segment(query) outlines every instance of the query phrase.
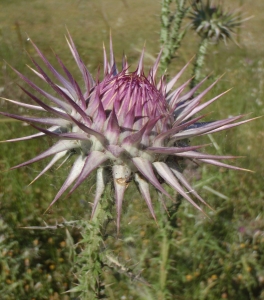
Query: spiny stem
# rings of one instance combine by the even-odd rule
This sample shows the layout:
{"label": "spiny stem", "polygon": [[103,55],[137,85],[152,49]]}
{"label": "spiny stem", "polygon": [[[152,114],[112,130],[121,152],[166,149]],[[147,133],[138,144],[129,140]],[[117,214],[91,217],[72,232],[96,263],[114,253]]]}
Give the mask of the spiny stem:
{"label": "spiny stem", "polygon": [[200,79],[202,74],[201,73],[204,63],[205,57],[207,52],[208,42],[208,38],[204,37],[201,41],[199,46],[197,54],[195,63],[194,64],[193,74],[193,78],[190,84],[191,89],[192,88],[198,83]]}
{"label": "spiny stem", "polygon": [[[166,300],[167,290],[167,275],[169,271],[170,261],[170,254],[172,243],[172,236],[173,232],[177,226],[177,213],[182,201],[182,196],[177,195],[176,199],[176,203],[173,204],[169,210],[165,212],[161,204],[161,210],[163,213],[162,219],[160,222],[161,226],[160,227],[161,242],[160,249],[160,263],[159,284],[159,289],[157,295],[158,300]],[[161,200],[162,195],[159,193],[159,199]]]}
{"label": "spiny stem", "polygon": [[160,265],[160,270],[159,287],[160,287],[159,291],[159,295],[158,299],[161,300],[166,299],[165,295],[166,293],[166,285],[168,269],[168,259],[170,248],[170,242],[167,235],[166,225],[162,230],[163,235],[162,238],[160,252],[160,260],[161,258]]}
{"label": "spiny stem", "polygon": [[79,293],[81,300],[86,300],[105,299],[104,289],[103,272],[105,257],[105,251],[106,230],[111,218],[111,210],[112,202],[107,198],[106,191],[98,204],[98,205],[91,221],[82,221],[82,241],[78,244],[83,247],[81,253],[78,255],[76,263],[77,269],[76,276],[79,282],[78,286],[71,290],[71,291]]}
{"label": "spiny stem", "polygon": [[162,1],[161,14],[161,25],[160,40],[161,44],[163,47],[163,52],[161,60],[161,65],[160,65],[163,72],[165,70],[169,63],[167,57],[169,57],[169,45],[170,25],[170,8],[171,0],[164,0]]}
{"label": "spiny stem", "polygon": [[163,45],[163,53],[161,59],[161,68],[163,72],[167,69],[175,53],[180,46],[183,38],[186,32],[185,30],[181,31],[182,22],[188,10],[185,6],[186,0],[175,0],[177,8],[175,13],[171,16],[170,9],[170,5],[172,1],[170,0],[163,0],[162,4],[161,13],[161,32],[160,37],[161,45]]}
{"label": "spiny stem", "polygon": [[168,41],[169,37],[170,21],[170,5],[172,1],[173,0],[164,0],[162,1],[161,14],[161,34],[160,36],[161,44],[166,45]]}
{"label": "spiny stem", "polygon": [[162,206],[162,196],[159,192],[160,203],[163,214],[162,218],[160,222],[160,233],[161,237],[160,252],[160,261],[159,282],[159,289],[157,295],[158,300],[165,300],[166,298],[166,285],[168,269],[168,263],[170,248],[170,225],[169,225],[167,213]]}

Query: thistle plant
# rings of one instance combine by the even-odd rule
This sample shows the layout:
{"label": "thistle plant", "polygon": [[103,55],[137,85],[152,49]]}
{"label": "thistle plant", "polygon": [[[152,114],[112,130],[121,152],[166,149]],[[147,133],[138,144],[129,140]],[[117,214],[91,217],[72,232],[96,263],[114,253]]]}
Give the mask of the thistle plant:
{"label": "thistle plant", "polygon": [[191,22],[190,26],[201,38],[200,44],[197,53],[194,69],[193,75],[194,77],[191,83],[191,87],[195,86],[195,85],[201,78],[201,71],[204,64],[204,60],[207,53],[207,50],[209,43],[216,44],[223,40],[226,44],[226,40],[230,39],[237,44],[237,43],[234,37],[235,32],[246,19],[241,19],[241,15],[238,11],[236,12],[232,12],[224,11],[221,4],[214,5],[214,1],[210,0],[202,1],[192,1],[192,9],[190,15]]}
{"label": "thistle plant", "polygon": [[[76,275],[80,284],[71,291],[81,293],[82,299],[93,299],[101,297],[104,287],[102,272],[103,267],[109,264],[109,254],[105,250],[105,230],[111,216],[112,199],[108,196],[111,184],[114,190],[114,200],[116,204],[116,218],[117,230],[119,233],[123,200],[128,185],[134,181],[152,216],[156,221],[156,216],[150,193],[150,186],[157,190],[161,203],[166,211],[163,195],[175,202],[175,197],[164,187],[165,183],[200,211],[204,213],[198,202],[209,206],[182,174],[181,162],[184,157],[198,162],[236,170],[246,170],[221,161],[235,158],[235,156],[212,155],[198,151],[206,145],[189,146],[188,139],[225,130],[245,123],[251,120],[241,120],[244,116],[242,115],[212,122],[200,122],[206,115],[197,115],[227,92],[223,92],[206,102],[202,102],[204,96],[217,84],[218,80],[198,94],[198,90],[206,80],[206,78],[189,90],[188,89],[191,79],[180,85],[179,80],[189,63],[167,83],[165,75],[158,79],[157,72],[162,54],[162,50],[147,74],[143,67],[144,50],[142,51],[136,71],[130,72],[126,57],[123,58],[120,72],[115,62],[112,41],[110,37],[110,60],[103,46],[103,79],[99,80],[100,76],[95,80],[89,72],[78,53],[70,34],[66,39],[74,59],[81,73],[83,82],[77,83],[73,76],[57,55],[56,57],[63,73],[55,69],[36,45],[31,42],[47,71],[33,58],[30,58],[35,68],[29,67],[36,76],[45,82],[55,93],[50,93],[36,85],[33,81],[14,69],[20,78],[29,86],[31,90],[20,87],[35,105],[4,98],[14,105],[32,111],[31,115],[21,115],[1,111],[2,115],[28,123],[39,132],[32,135],[7,140],[3,142],[19,142],[47,136],[57,139],[56,143],[44,152],[29,160],[11,168],[16,169],[50,157],[50,161],[32,182],[38,179],[57,163],[61,166],[70,158],[74,160],[72,167],[65,181],[47,210],[69,189],[69,195],[73,192],[96,171],[96,185],[91,213],[92,220],[84,224],[82,232],[83,238],[82,242],[83,248],[76,261]],[[161,293],[165,291],[166,276],[160,277]],[[168,250],[165,249],[163,262],[166,267]],[[41,116],[34,116],[34,112],[41,112]],[[53,81],[49,73],[55,77]]]}
{"label": "thistle plant", "polygon": [[51,203],[48,210],[69,187],[70,195],[96,170],[96,186],[91,214],[92,219],[108,181],[114,186],[118,232],[120,228],[121,212],[125,191],[132,180],[135,182],[153,218],[156,218],[150,194],[150,184],[160,193],[173,200],[172,197],[162,184],[167,184],[200,211],[204,211],[196,202],[206,203],[193,188],[181,172],[180,161],[184,158],[192,159],[199,163],[204,163],[236,170],[245,170],[221,161],[236,157],[214,155],[198,152],[204,145],[189,146],[187,140],[194,137],[226,130],[251,120],[241,120],[242,115],[211,122],[199,122],[205,115],[196,115],[226,93],[226,91],[204,103],[201,99],[217,84],[217,80],[199,94],[194,96],[205,80],[186,92],[190,80],[174,88],[188,64],[167,83],[164,76],[157,80],[157,71],[162,52],[160,52],[153,66],[145,76],[143,65],[144,50],[142,51],[137,68],[134,72],[130,72],[126,58],[123,58],[122,69],[118,71],[115,61],[111,38],[110,42],[110,60],[109,62],[104,47],[104,76],[102,80],[94,80],[81,59],[70,35],[66,40],[83,78],[83,84],[78,84],[58,56],[56,57],[65,75],[56,70],[32,41],[34,48],[49,71],[57,79],[58,83],[54,82],[35,59],[30,58],[36,69],[30,68],[36,76],[40,78],[53,89],[56,95],[47,92],[16,70],[17,75],[48,101],[42,99],[23,87],[21,88],[36,105],[29,104],[5,98],[17,107],[23,107],[31,111],[48,113],[46,117],[19,115],[7,112],[1,112],[2,115],[28,123],[40,132],[29,136],[7,140],[4,142],[17,142],[38,138],[46,135],[58,140],[53,146],[35,157],[12,168],[19,168],[52,156],[51,160],[33,181],[36,180],[58,162],[62,164],[71,157],[76,157],[73,165],[64,183]]}

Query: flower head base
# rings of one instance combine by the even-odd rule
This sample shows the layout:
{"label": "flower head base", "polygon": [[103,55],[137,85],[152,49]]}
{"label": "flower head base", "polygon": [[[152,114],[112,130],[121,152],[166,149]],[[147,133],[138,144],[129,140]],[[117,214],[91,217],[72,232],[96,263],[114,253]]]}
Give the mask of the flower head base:
{"label": "flower head base", "polygon": [[206,0],[206,4],[203,0],[201,1],[192,1],[192,10],[190,18],[191,18],[192,26],[199,35],[203,38],[207,38],[213,42],[217,43],[221,39],[225,41],[228,39],[232,39],[235,43],[235,40],[233,39],[234,29],[238,28],[245,20],[241,20],[241,17],[239,13],[224,12],[222,6],[219,4],[214,6],[212,0]]}
{"label": "flower head base", "polygon": [[[12,100],[4,99],[14,104],[28,109],[46,112],[53,117],[41,117],[21,116],[1,111],[2,115],[27,122],[40,132],[33,135],[5,141],[12,142],[27,140],[47,135],[59,139],[52,147],[30,160],[14,167],[11,169],[22,167],[53,155],[51,160],[43,170],[34,180],[38,179],[58,161],[75,155],[76,159],[63,185],[49,206],[54,204],[71,185],[70,194],[97,169],[96,187],[92,212],[93,215],[107,183],[111,178],[105,176],[105,172],[110,169],[114,186],[117,211],[117,225],[119,230],[122,204],[125,191],[130,181],[134,180],[153,217],[155,217],[149,190],[149,184],[155,187],[157,191],[171,198],[162,185],[160,179],[171,187],[198,209],[203,211],[190,196],[191,194],[204,204],[205,202],[190,185],[181,173],[178,160],[183,157],[223,167],[240,170],[240,168],[223,163],[222,159],[235,158],[231,156],[217,156],[201,153],[196,150],[203,146],[188,146],[185,141],[189,138],[228,129],[249,121],[249,120],[233,123],[243,116],[239,116],[208,123],[198,123],[203,116],[193,117],[224,94],[219,95],[205,103],[201,103],[202,97],[217,83],[215,82],[200,94],[195,96],[197,90],[203,82],[200,83],[188,92],[184,92],[190,81],[172,90],[187,65],[173,78],[167,84],[163,76],[156,85],[156,75],[161,53],[149,72],[148,76],[144,76],[143,65],[144,50],[141,55],[137,70],[132,73],[128,71],[128,66],[125,57],[123,61],[122,70],[118,71],[115,63],[111,40],[110,44],[110,63],[104,49],[104,77],[102,81],[95,82],[82,61],[70,36],[68,44],[75,60],[82,74],[84,85],[83,90],[59,58],[57,58],[65,75],[60,74],[48,61],[37,47],[33,44],[40,57],[48,69],[56,78],[59,83],[54,83],[38,63],[32,58],[35,69],[31,70],[55,91],[56,96],[52,95],[41,89],[25,76],[15,70],[18,75],[34,90],[47,99],[46,103],[27,90],[22,90],[38,105],[32,105]],[[48,128],[40,127],[36,124],[48,125]]]}

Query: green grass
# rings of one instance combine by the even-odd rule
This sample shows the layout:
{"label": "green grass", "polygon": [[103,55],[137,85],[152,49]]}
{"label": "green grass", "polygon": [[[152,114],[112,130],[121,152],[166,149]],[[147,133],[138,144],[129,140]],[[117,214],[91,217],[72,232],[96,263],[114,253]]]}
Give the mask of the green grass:
{"label": "green grass", "polygon": [[[232,299],[237,300],[264,299],[264,270],[263,172],[264,168],[263,155],[264,143],[262,125],[264,120],[258,119],[251,123],[213,136],[219,148],[208,146],[208,152],[246,156],[236,161],[236,165],[254,170],[253,174],[220,169],[209,166],[192,167],[189,175],[200,194],[216,211],[206,210],[210,217],[209,221],[183,201],[172,225],[172,231],[169,241],[170,247],[166,270],[160,270],[160,261],[164,258],[160,252],[164,241],[163,231],[152,220],[144,202],[131,186],[125,202],[122,220],[122,236],[117,240],[114,224],[110,229],[107,246],[121,263],[143,277],[150,285],[128,278],[114,266],[111,270],[105,268],[106,292],[109,299],[188,299],[207,300]],[[33,157],[54,142],[44,137],[38,141],[0,144],[0,291],[4,299],[74,299],[73,295],[61,293],[74,286],[71,235],[75,243],[80,237],[77,228],[40,231],[20,229],[27,226],[43,226],[43,221],[52,224],[66,220],[88,219],[90,213],[89,198],[92,180],[70,197],[60,199],[48,214],[43,214],[62,183],[69,164],[58,170],[53,170],[28,187],[27,186],[44,166],[44,162],[17,170],[7,171],[10,167]],[[77,72],[64,40],[65,24],[71,33],[83,59],[93,74],[102,62],[102,41],[107,42],[111,27],[117,60],[120,64],[124,49],[132,66],[136,64],[140,49],[147,40],[146,66],[150,66],[159,48],[159,2],[143,0],[129,1],[51,1],[2,1],[0,33],[0,87],[4,88],[1,96],[13,99],[26,99],[15,83],[22,83],[2,59],[32,79],[32,73],[24,66],[31,63],[26,52],[35,55],[28,42],[26,32],[43,51],[53,63],[54,59],[51,47],[78,77]],[[253,117],[264,114],[263,93],[264,63],[262,51],[263,47],[262,32],[263,16],[258,14],[264,6],[261,0],[244,4],[247,15],[256,14],[255,18],[244,25],[240,37],[241,49],[232,44],[210,47],[204,75],[213,72],[208,84],[216,77],[226,73],[208,98],[232,87],[230,92],[208,109],[211,113],[208,119],[212,120],[238,114],[251,113]],[[168,71],[172,75],[182,67],[197,50],[197,39],[189,33],[178,54]],[[33,133],[34,129],[1,117],[0,122],[0,140],[22,136]],[[164,298],[158,298],[160,290],[160,277],[167,271]],[[154,205],[159,219],[167,219],[157,200]],[[12,106],[0,100],[1,110],[7,111],[12,110]],[[210,142],[207,137],[191,143]],[[220,197],[214,192],[221,192]],[[190,68],[186,77],[192,72]]]}

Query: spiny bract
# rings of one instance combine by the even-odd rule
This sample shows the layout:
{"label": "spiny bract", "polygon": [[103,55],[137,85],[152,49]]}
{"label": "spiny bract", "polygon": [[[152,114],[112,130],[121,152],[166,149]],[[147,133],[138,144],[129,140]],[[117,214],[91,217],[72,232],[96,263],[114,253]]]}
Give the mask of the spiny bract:
{"label": "spiny bract", "polygon": [[[34,101],[36,105],[27,104],[13,100],[5,99],[16,105],[34,111],[48,112],[53,117],[41,117],[21,116],[1,111],[2,115],[27,122],[37,129],[40,133],[20,138],[7,140],[6,142],[24,141],[47,135],[59,139],[52,147],[30,160],[13,167],[13,169],[25,166],[50,156],[54,156],[35,180],[41,176],[59,160],[75,155],[76,159],[63,185],[49,207],[72,185],[71,193],[95,170],[97,170],[96,187],[92,212],[92,217],[110,176],[105,176],[105,172],[111,170],[114,187],[117,212],[117,226],[119,230],[122,203],[125,191],[130,181],[134,179],[154,219],[155,217],[149,190],[149,184],[153,185],[159,193],[171,197],[161,184],[161,180],[170,186],[198,209],[203,211],[191,198],[190,193],[201,202],[206,203],[190,185],[181,172],[178,161],[182,158],[188,158],[222,167],[243,170],[221,162],[222,159],[230,159],[234,156],[218,156],[200,153],[196,150],[203,146],[190,146],[186,144],[186,139],[227,129],[249,121],[249,120],[233,123],[243,116],[238,116],[208,123],[201,123],[197,122],[205,116],[194,116],[224,94],[223,93],[205,103],[201,102],[202,98],[218,81],[199,94],[195,95],[202,82],[189,91],[184,92],[191,80],[172,90],[187,65],[174,77],[167,84],[163,75],[156,85],[156,75],[161,55],[161,51],[146,77],[143,70],[143,49],[136,72],[129,72],[126,58],[123,59],[122,70],[118,71],[115,62],[111,38],[110,42],[110,62],[108,62],[106,53],[104,48],[104,77],[102,81],[94,81],[78,53],[72,39],[69,34],[67,41],[72,54],[81,72],[84,83],[84,87],[77,83],[69,71],[58,57],[56,57],[65,75],[60,74],[48,61],[34,43],[32,43],[43,62],[60,84],[54,83],[38,63],[31,57],[36,69],[31,70],[44,81],[56,92],[55,96],[43,90],[26,77],[16,70],[15,71],[30,87],[49,101],[44,102],[27,90],[21,87],[24,92]],[[48,125],[47,129],[36,125],[36,123]]]}
{"label": "spiny bract", "polygon": [[241,12],[237,11],[233,12],[225,12],[221,4],[219,3],[215,5],[213,3],[216,1],[208,0],[202,0],[198,2],[194,0],[191,5],[192,7],[190,18],[193,29],[203,38],[208,38],[212,42],[217,43],[221,39],[226,42],[227,39],[231,39],[236,43],[235,39],[233,37],[235,31],[246,19],[241,19]]}

